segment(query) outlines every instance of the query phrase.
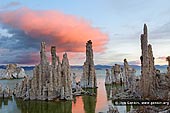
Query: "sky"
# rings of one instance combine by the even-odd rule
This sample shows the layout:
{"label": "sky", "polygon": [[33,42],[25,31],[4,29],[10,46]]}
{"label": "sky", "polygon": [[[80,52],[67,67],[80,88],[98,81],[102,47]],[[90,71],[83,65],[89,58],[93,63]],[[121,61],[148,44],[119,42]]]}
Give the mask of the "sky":
{"label": "sky", "polygon": [[93,40],[94,60],[95,64],[114,65],[114,63],[118,63],[122,64],[125,57],[128,60],[130,64],[140,65],[141,48],[140,47],[140,36],[143,31],[143,26],[145,22],[148,27],[148,34],[149,42],[152,46],[155,59],[155,64],[162,65],[167,64],[166,57],[170,55],[170,17],[170,0],[132,0],[128,1],[120,0],[70,0],[21,0],[0,0],[1,4],[0,5],[0,64],[16,63],[22,65],[34,65],[39,63],[40,42],[45,41],[47,46],[47,54],[50,61],[50,46],[56,46],[58,56],[62,59],[62,53],[67,52],[69,59],[71,65],[82,65],[85,60],[85,45],[88,40]]}

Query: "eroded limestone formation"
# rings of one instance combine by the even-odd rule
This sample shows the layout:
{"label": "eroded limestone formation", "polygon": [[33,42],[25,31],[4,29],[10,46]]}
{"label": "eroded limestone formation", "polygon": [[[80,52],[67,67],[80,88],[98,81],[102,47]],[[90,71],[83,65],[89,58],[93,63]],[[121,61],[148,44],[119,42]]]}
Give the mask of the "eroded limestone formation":
{"label": "eroded limestone formation", "polygon": [[0,97],[3,97],[3,91],[1,83],[0,86]]}
{"label": "eroded limestone formation", "polygon": [[[160,70],[156,69],[154,63],[154,59],[153,54],[152,47],[149,43],[148,45],[147,32],[147,27],[145,23],[144,28],[144,32],[141,36],[141,44],[142,56],[140,57],[141,61],[141,76],[139,79],[137,76],[133,76],[136,78],[130,79],[130,76],[132,76],[133,70],[131,67],[130,68],[126,59],[124,61],[124,72],[126,76],[127,83],[128,89],[116,94],[113,94],[114,101],[116,99],[121,100],[119,99],[134,100],[132,99],[141,100],[146,100],[144,99],[151,101],[155,100],[156,101],[165,101],[170,100],[170,77],[168,73],[160,73]],[[146,112],[149,113],[162,112],[160,113],[166,112],[166,113],[170,111],[170,107],[166,105],[156,106],[157,105],[148,106],[143,105],[141,106],[137,106],[137,109],[131,109],[129,113],[139,113],[137,112],[146,113]],[[166,61],[167,60],[169,64],[167,69],[169,71],[170,61],[170,57],[167,57]]]}
{"label": "eroded limestone formation", "polygon": [[166,56],[166,61],[168,61],[167,74],[169,74],[170,76],[170,56],[168,56],[167,58]]}
{"label": "eroded limestone formation", "polygon": [[24,69],[20,67],[17,66],[17,64],[9,64],[7,65],[5,70],[3,69],[0,70],[0,79],[14,79],[23,78],[28,75],[25,74],[25,73]]}
{"label": "eroded limestone formation", "polygon": [[153,77],[154,78],[156,74],[156,71],[154,65],[154,59],[152,51],[152,48],[150,44],[148,45],[147,27],[145,23],[144,25],[143,34],[141,34],[141,48],[142,52],[141,61],[141,75],[142,73],[141,80],[141,88],[143,92],[140,92],[143,94],[140,94],[144,97],[142,98],[147,98],[151,96],[152,96],[152,94],[154,93],[153,89],[154,91],[154,86],[152,86],[156,83],[153,83],[154,81]]}
{"label": "eroded limestone formation", "polygon": [[107,85],[112,84],[112,78],[108,69],[106,69],[106,73],[105,84]]}
{"label": "eroded limestone formation", "polygon": [[72,89],[76,89],[77,84],[76,79],[77,75],[76,77],[75,73],[73,73],[72,78]]}
{"label": "eroded limestone formation", "polygon": [[125,78],[124,76],[125,80],[124,79],[126,87],[126,88],[131,90],[132,92],[134,90],[135,86],[134,86],[136,78],[135,74],[136,72],[136,70],[129,65],[126,59],[124,59],[124,72]]}
{"label": "eroded limestone formation", "polygon": [[[133,83],[133,80],[134,82],[136,75],[135,77],[136,70],[129,65],[126,59],[124,59],[124,65],[122,68],[120,65],[116,64],[113,66],[112,65],[111,72],[111,76],[109,70],[107,69],[106,68],[106,73],[105,84],[113,84],[111,83],[120,84],[125,84],[126,88],[129,89],[133,87],[131,87]],[[111,77],[111,80],[110,78]]]}
{"label": "eroded limestone formation", "polygon": [[114,83],[118,83],[122,82],[122,71],[120,65],[116,64],[115,63],[115,67],[114,65],[111,70],[112,82]]}
{"label": "eroded limestone formation", "polygon": [[51,49],[52,62],[51,65],[49,63],[47,59],[46,53],[45,42],[43,42],[41,43],[40,60],[40,64],[35,66],[35,67],[33,70],[33,78],[29,79],[27,76],[20,84],[17,84],[14,93],[16,97],[22,98],[25,100],[48,100],[52,100],[58,98],[62,99],[71,100],[72,98],[71,78],[70,77],[70,67],[66,52],[63,56],[62,63],[60,62],[59,58],[56,54],[56,50],[55,46],[52,46]]}
{"label": "eroded limestone formation", "polygon": [[[141,95],[143,98],[156,99],[168,99],[168,94],[170,89],[169,86],[170,82],[170,77],[166,75],[169,75],[167,74],[160,73],[160,71],[156,69],[155,68],[154,63],[154,59],[152,50],[152,46],[149,44],[148,46],[147,33],[147,27],[145,23],[144,28],[144,34],[141,35],[141,47],[142,51],[141,62],[142,65],[141,66],[142,73],[140,85],[141,90],[140,91]],[[170,57],[167,57],[167,60],[168,62]]]}
{"label": "eroded limestone formation", "polygon": [[81,79],[81,87],[86,88],[96,88],[97,86],[97,82],[95,70],[93,58],[93,55],[92,42],[90,39],[86,44],[86,61],[84,62],[83,69],[83,75]]}
{"label": "eroded limestone formation", "polygon": [[4,89],[0,83],[0,98],[11,98],[12,96],[12,91],[7,85]]}
{"label": "eroded limestone formation", "polygon": [[62,84],[62,88],[64,88],[64,95],[65,99],[69,100],[72,99],[72,90],[71,83],[71,79],[70,74],[71,76],[70,72],[70,68],[69,63],[67,56],[66,52],[63,56],[62,65],[61,69],[62,68],[61,74],[62,72],[61,79],[63,82],[60,84]]}

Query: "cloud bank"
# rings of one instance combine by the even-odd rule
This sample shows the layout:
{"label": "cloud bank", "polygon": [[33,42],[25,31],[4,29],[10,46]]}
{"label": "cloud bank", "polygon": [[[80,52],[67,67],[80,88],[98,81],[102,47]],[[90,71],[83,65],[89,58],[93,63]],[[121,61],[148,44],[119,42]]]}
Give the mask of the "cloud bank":
{"label": "cloud bank", "polygon": [[61,12],[55,11],[37,11],[26,8],[22,8],[17,10],[11,11],[0,12],[0,23],[3,30],[7,31],[6,35],[1,34],[0,39],[0,46],[2,51],[9,50],[5,52],[0,52],[1,63],[5,64],[9,63],[30,64],[34,64],[39,62],[39,51],[41,41],[46,41],[48,51],[50,50],[50,46],[55,45],[57,49],[58,54],[60,57],[62,52],[69,52],[68,55],[72,64],[75,64],[80,61],[74,61],[76,60],[84,58],[84,55],[82,58],[82,52],[85,52],[85,45],[88,39],[93,41],[93,47],[95,52],[103,52],[108,41],[108,36],[97,28],[95,28],[87,21],[82,18],[77,17],[72,15],[67,15]]}
{"label": "cloud bank", "polygon": [[55,11],[36,11],[26,8],[22,8],[14,11],[1,12],[0,15],[0,20],[1,22],[24,31],[25,33],[35,39],[40,38],[45,41],[50,45],[56,45],[57,47],[57,51],[61,52],[65,51],[74,52],[82,52],[85,50],[84,46],[86,42],[86,41],[91,39],[94,43],[93,43],[95,51],[99,52],[104,50],[104,45],[107,43],[108,39],[107,35],[103,33],[97,28],[92,27],[92,26],[89,22],[84,20],[84,19],[71,15],[67,15],[61,12]]}

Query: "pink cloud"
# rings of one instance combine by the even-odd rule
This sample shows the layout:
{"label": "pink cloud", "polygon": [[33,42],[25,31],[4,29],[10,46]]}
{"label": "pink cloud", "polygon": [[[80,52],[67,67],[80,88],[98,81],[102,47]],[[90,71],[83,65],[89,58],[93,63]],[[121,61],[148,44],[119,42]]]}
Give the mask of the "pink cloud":
{"label": "pink cloud", "polygon": [[[100,52],[104,51],[105,47],[105,45],[108,41],[108,35],[100,31],[100,29],[92,27],[91,23],[90,23],[82,18],[77,17],[73,15],[64,14],[64,13],[57,11],[50,10],[48,11],[37,11],[26,8],[22,8],[14,11],[10,11],[2,12],[0,14],[0,21],[5,24],[7,24],[13,27],[24,31],[25,33],[34,38],[42,38],[42,42],[44,39],[48,40],[48,45],[56,45],[58,53],[59,52],[84,52],[85,50],[85,45],[88,40],[92,40],[94,49],[96,52]],[[49,47],[47,47],[48,49],[49,51]]]}

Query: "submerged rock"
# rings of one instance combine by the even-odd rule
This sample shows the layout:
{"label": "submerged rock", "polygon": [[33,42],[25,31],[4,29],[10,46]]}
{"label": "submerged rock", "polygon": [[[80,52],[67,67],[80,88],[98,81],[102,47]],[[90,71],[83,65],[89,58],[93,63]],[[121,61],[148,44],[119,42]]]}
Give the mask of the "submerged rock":
{"label": "submerged rock", "polygon": [[86,44],[86,61],[84,62],[83,69],[83,75],[82,75],[80,83],[81,83],[81,87],[86,88],[96,88],[97,86],[97,82],[95,70],[93,58],[93,55],[92,42],[90,39]]}

